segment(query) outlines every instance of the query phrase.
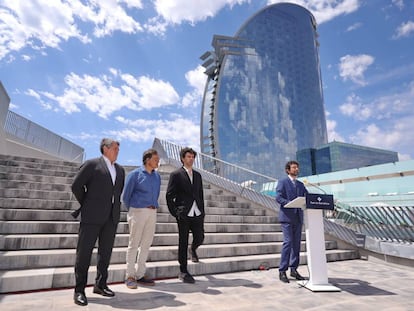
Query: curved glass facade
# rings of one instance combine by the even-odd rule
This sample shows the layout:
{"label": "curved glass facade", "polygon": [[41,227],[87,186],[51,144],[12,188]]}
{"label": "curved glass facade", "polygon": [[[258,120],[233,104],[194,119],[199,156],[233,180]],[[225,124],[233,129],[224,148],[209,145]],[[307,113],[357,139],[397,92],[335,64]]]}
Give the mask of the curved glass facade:
{"label": "curved glass facade", "polygon": [[239,30],[234,37],[228,37],[215,35],[212,43],[214,50],[206,53],[201,57],[208,77],[203,100],[201,124],[201,151],[236,165],[273,177],[285,176],[284,167],[286,161],[295,159],[297,150],[316,147],[327,143],[327,134],[320,69],[315,18],[304,8],[294,4],[282,3],[266,7],[250,18]]}

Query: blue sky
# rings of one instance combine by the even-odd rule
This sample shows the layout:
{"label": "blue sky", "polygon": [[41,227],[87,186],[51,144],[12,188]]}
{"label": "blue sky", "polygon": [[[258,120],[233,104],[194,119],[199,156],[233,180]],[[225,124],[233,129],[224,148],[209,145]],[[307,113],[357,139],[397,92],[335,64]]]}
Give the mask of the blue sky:
{"label": "blue sky", "polygon": [[320,56],[329,141],[334,140],[397,151],[401,160],[414,159],[414,0],[304,0],[292,1],[228,0],[152,0],[34,0],[28,1],[0,0],[0,78],[11,99],[10,109],[85,148],[87,159],[99,155],[99,142],[102,137],[112,137],[122,141],[118,162],[125,165],[140,165],[142,152],[152,146],[154,136],[199,149],[199,131],[202,93],[206,79],[199,57],[211,47],[213,34],[233,36],[248,18],[267,5],[279,2],[290,2],[302,5],[313,13],[319,25]]}

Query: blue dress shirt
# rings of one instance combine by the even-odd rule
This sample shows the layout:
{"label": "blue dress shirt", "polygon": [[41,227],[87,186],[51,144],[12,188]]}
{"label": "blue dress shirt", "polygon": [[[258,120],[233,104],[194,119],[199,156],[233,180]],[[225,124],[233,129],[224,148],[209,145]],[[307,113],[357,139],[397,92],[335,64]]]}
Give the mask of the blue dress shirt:
{"label": "blue dress shirt", "polygon": [[146,172],[145,167],[141,167],[134,170],[128,174],[125,185],[123,193],[123,202],[129,211],[129,208],[145,208],[149,206],[153,206],[158,208],[158,199],[160,192],[161,178],[158,172],[154,170],[150,173]]}

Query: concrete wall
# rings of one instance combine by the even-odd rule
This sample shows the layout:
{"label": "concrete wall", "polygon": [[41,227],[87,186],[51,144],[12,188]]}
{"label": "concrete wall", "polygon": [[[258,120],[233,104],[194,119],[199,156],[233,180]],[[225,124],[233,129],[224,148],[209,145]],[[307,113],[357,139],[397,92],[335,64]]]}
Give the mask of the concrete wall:
{"label": "concrete wall", "polygon": [[23,142],[20,143],[16,137],[11,137],[9,134],[5,133],[5,139],[4,141],[5,149],[7,149],[7,153],[0,150],[0,154],[6,154],[12,156],[30,157],[35,158],[51,160],[58,160],[62,161],[62,159],[58,157],[52,155],[46,152],[36,148],[28,145]]}

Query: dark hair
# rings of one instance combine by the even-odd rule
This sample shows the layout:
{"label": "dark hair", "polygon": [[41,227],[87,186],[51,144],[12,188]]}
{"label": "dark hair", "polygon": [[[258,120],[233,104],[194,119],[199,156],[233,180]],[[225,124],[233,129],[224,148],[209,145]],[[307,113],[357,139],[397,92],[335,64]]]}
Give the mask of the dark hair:
{"label": "dark hair", "polygon": [[147,150],[143,153],[142,161],[144,165],[146,164],[147,160],[151,159],[153,155],[158,155],[158,154],[157,150],[156,150],[152,148]]}
{"label": "dark hair", "polygon": [[285,166],[285,169],[287,173],[288,173],[288,172],[290,169],[291,165],[296,164],[299,168],[299,163],[296,161],[292,160],[292,161],[287,162]]}
{"label": "dark hair", "polygon": [[194,155],[194,159],[196,157],[197,153],[196,151],[189,147],[183,147],[185,148],[181,149],[180,154],[180,159],[183,164],[182,158],[183,159],[185,157],[186,153],[190,153]]}
{"label": "dark hair", "polygon": [[113,143],[116,143],[119,147],[120,143],[119,142],[110,138],[103,138],[101,141],[100,146],[100,150],[101,154],[104,154],[104,150],[103,147],[106,146],[108,148],[110,148]]}

